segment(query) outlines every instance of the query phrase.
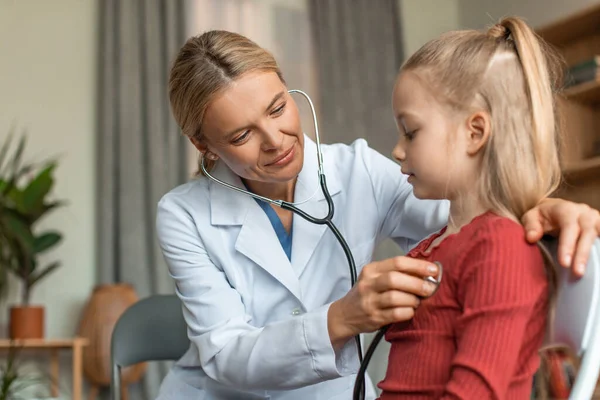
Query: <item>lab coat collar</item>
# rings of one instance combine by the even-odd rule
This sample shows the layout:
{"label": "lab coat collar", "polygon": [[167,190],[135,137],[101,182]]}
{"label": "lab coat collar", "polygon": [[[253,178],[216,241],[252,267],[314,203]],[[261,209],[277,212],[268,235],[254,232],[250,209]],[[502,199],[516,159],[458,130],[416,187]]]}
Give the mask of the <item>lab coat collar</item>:
{"label": "lab coat collar", "polygon": [[[211,204],[211,224],[216,225],[243,225],[235,243],[235,249],[256,263],[280,282],[301,302],[302,298],[299,277],[306,266],[326,229],[326,225],[315,225],[297,215],[293,215],[292,260],[288,259],[267,216],[252,197],[229,189],[211,180],[209,186]],[[325,197],[320,188],[318,176],[318,165],[315,143],[305,135],[304,139],[304,164],[297,180],[294,197],[296,202],[307,200],[298,207],[312,216],[321,218],[327,215],[328,209]],[[341,192],[341,185],[335,169],[334,160],[324,160],[324,166],[328,187],[332,197]],[[217,178],[244,189],[241,179],[223,164],[219,163],[212,174]]]}

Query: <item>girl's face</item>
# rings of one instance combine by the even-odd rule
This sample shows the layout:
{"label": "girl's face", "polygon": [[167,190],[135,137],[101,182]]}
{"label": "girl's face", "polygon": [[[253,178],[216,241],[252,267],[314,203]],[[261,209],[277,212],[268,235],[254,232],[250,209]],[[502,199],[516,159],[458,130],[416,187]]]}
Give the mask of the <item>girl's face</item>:
{"label": "girl's face", "polygon": [[470,136],[471,118],[465,120],[458,112],[453,116],[450,107],[438,102],[418,75],[411,71],[405,71],[400,74],[395,85],[393,95],[393,108],[400,137],[393,151],[393,156],[401,165],[401,171],[408,176],[408,181],[413,187],[415,196],[422,199],[453,199],[457,194],[474,186],[479,163],[472,151]]}
{"label": "girl's face", "polygon": [[202,152],[207,151],[217,156],[235,173],[243,179],[267,183],[281,183],[293,180],[300,173],[303,163],[303,137],[297,106],[289,94],[287,88],[274,72],[251,72],[240,77],[213,99],[206,110],[202,127],[203,137],[199,140],[193,138],[192,142]]}

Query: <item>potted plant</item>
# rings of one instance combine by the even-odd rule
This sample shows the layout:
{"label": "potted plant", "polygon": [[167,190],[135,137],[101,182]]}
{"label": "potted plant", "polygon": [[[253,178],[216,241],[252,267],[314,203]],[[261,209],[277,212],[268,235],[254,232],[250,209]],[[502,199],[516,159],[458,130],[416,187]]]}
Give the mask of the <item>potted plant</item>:
{"label": "potted plant", "polygon": [[42,338],[44,334],[44,306],[31,306],[30,301],[32,288],[59,266],[60,262],[53,262],[42,267],[39,261],[40,254],[56,246],[62,240],[62,235],[55,230],[38,232],[37,225],[39,221],[55,208],[63,204],[59,201],[50,201],[48,197],[54,183],[53,175],[56,165],[54,161],[44,161],[40,163],[24,163],[22,159],[25,146],[25,136],[22,136],[16,147],[11,150],[12,135],[11,134],[0,149],[0,278],[1,290],[6,290],[6,274],[11,273],[21,281],[21,304],[10,308],[9,334],[11,338]]}

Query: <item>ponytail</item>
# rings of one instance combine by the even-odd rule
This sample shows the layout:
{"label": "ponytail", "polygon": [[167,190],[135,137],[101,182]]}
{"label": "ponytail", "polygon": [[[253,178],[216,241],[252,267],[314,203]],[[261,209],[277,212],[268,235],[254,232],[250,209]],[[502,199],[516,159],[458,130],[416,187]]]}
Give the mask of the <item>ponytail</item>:
{"label": "ponytail", "polygon": [[513,42],[516,53],[522,67],[526,90],[528,95],[529,107],[531,115],[531,125],[534,156],[538,171],[538,177],[547,189],[545,195],[549,195],[557,189],[561,179],[559,158],[560,138],[558,129],[555,94],[558,83],[561,78],[559,58],[553,50],[519,17],[508,17],[490,29],[487,33],[501,40]]}
{"label": "ponytail", "polygon": [[[556,90],[560,77],[560,67],[559,58],[553,50],[520,18],[512,17],[503,20],[489,30],[488,34],[501,41],[514,43],[513,47],[522,69],[524,84],[527,96],[531,123],[531,146],[540,186],[545,189],[545,197],[555,191],[560,183],[561,175],[559,158],[560,139],[556,98]],[[553,393],[551,380],[561,379],[552,366],[563,348],[551,347],[540,348],[541,364],[535,378],[535,400],[544,400],[552,398],[557,393]],[[553,343],[551,328],[554,323],[555,306],[558,286],[557,267],[544,245],[539,244],[544,259],[548,282],[548,300],[547,341]]]}

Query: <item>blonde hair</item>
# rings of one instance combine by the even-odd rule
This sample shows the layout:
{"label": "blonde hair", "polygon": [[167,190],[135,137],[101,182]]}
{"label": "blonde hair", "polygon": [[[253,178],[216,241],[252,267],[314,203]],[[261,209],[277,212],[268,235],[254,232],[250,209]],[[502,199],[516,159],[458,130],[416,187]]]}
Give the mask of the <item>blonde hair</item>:
{"label": "blonde hair", "polygon": [[[169,98],[173,115],[184,135],[199,140],[202,136],[202,125],[205,112],[209,104],[216,94],[228,87],[231,83],[244,74],[255,71],[275,72],[284,83],[283,77],[278,65],[272,54],[246,37],[236,33],[219,30],[213,30],[188,39],[179,52],[171,68],[169,80]],[[205,158],[204,162],[208,172],[214,167],[215,161]],[[202,173],[200,167],[198,173]]]}
{"label": "blonde hair", "polygon": [[[561,180],[560,151],[560,137],[557,107],[558,83],[562,80],[561,58],[519,17],[508,17],[484,32],[470,30],[449,32],[427,43],[405,62],[401,70],[414,72],[430,85],[434,94],[455,111],[467,113],[476,110],[485,110],[491,116],[491,133],[483,154],[483,166],[478,184],[478,194],[485,207],[501,215],[520,221],[524,214],[557,189]],[[549,283],[549,321],[552,321],[556,289],[556,273],[553,261],[543,252]],[[548,385],[543,376],[538,375],[537,387],[543,389]],[[547,391],[541,391],[541,397],[547,397]]]}
{"label": "blonde hair", "polygon": [[502,215],[520,220],[524,213],[531,209],[542,199],[556,190],[561,180],[559,157],[559,130],[557,121],[555,90],[559,77],[560,65],[558,56],[518,17],[505,18],[486,32],[472,31],[456,31],[447,33],[426,44],[407,60],[401,70],[412,71],[424,77],[423,81],[428,82],[436,95],[458,112],[470,112],[473,107],[487,111],[491,118],[491,134],[484,151],[484,166],[479,184],[479,194],[486,207]]}

